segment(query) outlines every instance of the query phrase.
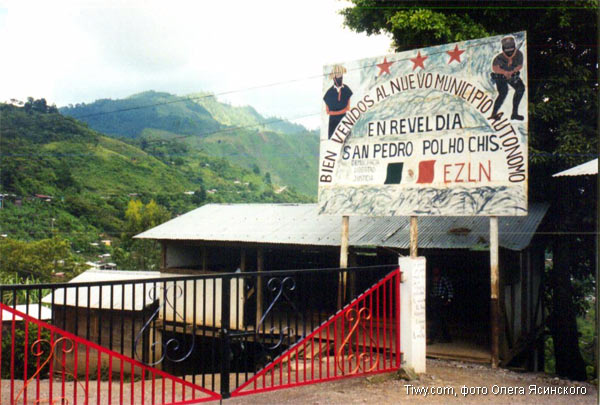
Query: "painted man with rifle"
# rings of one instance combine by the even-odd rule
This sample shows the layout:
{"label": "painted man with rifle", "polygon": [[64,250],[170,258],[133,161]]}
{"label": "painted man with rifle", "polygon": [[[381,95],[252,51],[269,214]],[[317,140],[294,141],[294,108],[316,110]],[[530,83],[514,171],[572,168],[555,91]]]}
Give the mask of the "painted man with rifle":
{"label": "painted man with rifle", "polygon": [[520,77],[520,71],[523,67],[523,62],[524,58],[522,52],[516,47],[515,40],[511,35],[501,40],[502,48],[502,52],[493,59],[491,76],[496,85],[499,94],[494,102],[493,111],[490,119],[498,120],[501,116],[499,111],[508,93],[508,84],[514,89],[514,91],[511,120],[524,120],[523,116],[518,114],[519,105],[525,90],[525,86]]}

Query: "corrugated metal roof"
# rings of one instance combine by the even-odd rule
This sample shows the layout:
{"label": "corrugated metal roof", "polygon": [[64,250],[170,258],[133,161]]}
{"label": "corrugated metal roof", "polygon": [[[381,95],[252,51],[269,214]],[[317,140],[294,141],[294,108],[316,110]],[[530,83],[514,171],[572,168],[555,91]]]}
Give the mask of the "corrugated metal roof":
{"label": "corrugated metal roof", "polygon": [[[317,204],[208,204],[169,221],[136,236],[143,239],[207,241],[324,246],[339,246],[341,237],[341,217],[318,215]],[[489,217],[419,217],[419,248],[469,248],[486,245],[489,240]],[[355,247],[376,246],[407,249],[409,245],[409,217],[350,217],[350,245]],[[548,204],[530,204],[529,215],[517,217],[499,217],[499,242],[502,247],[513,250],[521,250],[528,246],[548,208]]]}
{"label": "corrugated metal roof", "polygon": [[553,175],[553,177],[568,176],[572,176],[591,175],[598,174],[598,158],[590,161],[560,172]]}
{"label": "corrugated metal roof", "polygon": [[[113,285],[111,294],[111,286],[98,286],[75,288],[67,288],[67,294],[66,305],[87,308],[88,304],[88,290],[89,292],[89,308],[97,309],[134,310],[139,311],[153,302],[152,294],[154,282],[133,284]],[[140,271],[130,271],[108,270],[90,269],[71,279],[68,283],[74,283],[112,281],[150,279],[162,277],[160,272]],[[54,299],[50,293],[41,300],[46,304],[65,305],[65,288],[59,288],[54,291]],[[132,301],[135,295],[135,309]]]}

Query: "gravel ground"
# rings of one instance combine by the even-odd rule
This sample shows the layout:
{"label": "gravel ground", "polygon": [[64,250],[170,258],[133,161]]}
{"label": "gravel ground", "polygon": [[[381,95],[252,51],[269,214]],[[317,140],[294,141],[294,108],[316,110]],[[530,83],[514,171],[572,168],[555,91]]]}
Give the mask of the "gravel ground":
{"label": "gravel ground", "polygon": [[[314,384],[224,400],[224,405],[245,404],[393,404],[405,403],[444,404],[460,403],[475,404],[487,403],[498,404],[566,404],[573,405],[598,403],[597,387],[588,383],[582,383],[550,377],[540,373],[521,373],[503,369],[492,370],[488,365],[439,360],[427,360],[427,373],[420,375],[418,380],[408,381],[399,379],[396,373],[382,374],[370,377],[351,378],[325,383]],[[91,380],[89,387],[90,404],[108,404],[108,383],[101,384],[101,400],[98,401],[97,385]],[[123,403],[130,403],[132,387],[134,391],[134,403],[141,404],[142,381],[138,381],[133,384],[125,384],[123,388]],[[0,404],[10,404],[10,381],[2,380]],[[120,403],[120,385],[114,382],[110,389],[113,403]],[[147,380],[144,384],[145,398],[144,403],[151,403],[151,385]],[[48,398],[48,384],[45,380],[41,385],[41,398]],[[66,393],[70,404],[74,403],[71,384],[67,384]],[[34,404],[34,386],[29,389],[28,403]],[[83,390],[78,388],[78,403],[84,404]],[[22,386],[22,381],[15,381],[15,397]],[[60,392],[60,383],[54,383],[54,395]],[[157,404],[161,402],[161,394],[155,398]],[[170,388],[167,387],[166,399],[170,397]],[[18,403],[23,404],[22,395]],[[471,392],[466,394],[465,388]]]}
{"label": "gravel ground", "polygon": [[[439,360],[427,360],[427,373],[420,375],[419,380],[411,381],[401,380],[390,374],[364,378],[347,379],[334,382],[317,384],[226,400],[224,404],[230,405],[237,404],[396,404],[403,403],[446,404],[458,403],[477,404],[485,403],[498,404],[597,404],[597,389],[593,384],[576,382],[550,377],[543,374],[515,372],[503,369],[493,370],[488,366],[478,364]],[[544,394],[544,387],[577,392],[581,394]],[[480,394],[463,396],[460,389],[463,385],[475,391],[476,387],[480,387]],[[418,389],[422,392],[423,388],[445,391],[442,395],[418,394]],[[487,394],[481,393],[485,386]]]}

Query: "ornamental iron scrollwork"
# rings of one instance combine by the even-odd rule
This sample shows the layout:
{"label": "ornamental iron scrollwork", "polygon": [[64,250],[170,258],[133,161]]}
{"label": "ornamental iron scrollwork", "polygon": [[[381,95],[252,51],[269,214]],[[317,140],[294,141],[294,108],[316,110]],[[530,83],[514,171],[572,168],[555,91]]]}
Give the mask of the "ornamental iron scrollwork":
{"label": "ornamental iron scrollwork", "polygon": [[[34,357],[42,358],[46,352],[42,349],[42,344],[47,344],[49,347],[48,355],[37,368],[33,375],[26,381],[14,400],[14,404],[18,403],[19,399],[24,393],[29,385],[43,370],[55,356],[57,347],[59,343],[62,343],[62,355],[65,356],[73,351],[75,345],[71,339],[66,337],[60,337],[52,342],[47,339],[40,338],[33,342],[30,347],[31,353]],[[58,403],[68,405],[70,401],[65,397],[59,397],[51,400],[49,399],[38,399],[33,403],[38,404],[47,402],[51,404]],[[77,376],[70,372],[63,366],[62,370],[55,370],[54,372],[66,375],[72,378],[74,382],[79,385],[86,394],[87,398],[87,391],[83,385],[78,381]],[[52,380],[52,374],[48,377]]]}
{"label": "ornamental iron scrollwork", "polygon": [[[191,334],[191,342],[188,350],[184,352],[180,356],[172,355],[184,350],[186,342],[174,337],[169,338],[166,342],[153,341],[149,346],[149,351],[155,352],[155,348],[161,346],[161,356],[155,361],[144,362],[142,357],[138,354],[138,345],[145,332],[151,328],[152,323],[158,319],[160,312],[169,307],[173,310],[173,321],[176,322],[178,318],[185,323],[184,317],[180,315],[174,305],[169,299],[169,292],[173,286],[165,287],[161,285],[163,300],[158,306],[136,335],[134,343],[134,357],[141,362],[149,366],[155,366],[161,363],[165,360],[175,363],[186,361],[194,351],[196,340],[195,334]],[[174,283],[173,295],[176,300],[184,295],[182,287]],[[157,296],[157,287],[152,287],[148,293],[149,299],[153,302],[160,301]]]}
{"label": "ornamental iron scrollwork", "polygon": [[[347,336],[343,339],[339,348],[337,351],[337,367],[344,373],[344,352],[347,348],[349,352],[347,359],[350,367],[353,361],[356,361],[356,365],[348,370],[348,374],[352,375],[359,372],[367,373],[376,369],[379,362],[379,354],[375,352],[375,360],[369,368],[365,368],[363,363],[372,359],[373,354],[365,352],[358,354],[352,352],[352,348],[351,341],[353,337],[357,336],[359,328],[362,322],[363,337],[366,339],[366,326],[364,322],[372,320],[372,314],[367,307],[364,307],[359,310],[352,308],[347,311],[345,315],[346,320],[352,325],[349,330]],[[371,337],[369,334],[369,339],[371,342]]]}
{"label": "ornamental iron scrollwork", "polygon": [[255,360],[257,364],[265,364],[272,360],[282,348],[290,346],[303,336],[296,336],[297,331],[293,327],[289,326],[280,327],[272,326],[266,328],[266,322],[269,316],[273,317],[277,309],[283,306],[288,306],[294,311],[294,315],[299,322],[303,322],[303,318],[302,314],[294,303],[289,294],[296,289],[296,283],[293,277],[271,277],[267,283],[267,289],[272,293],[273,299],[270,303],[257,323],[256,328],[252,331],[237,333],[231,333],[232,343],[237,343],[241,353],[246,350],[245,338],[252,336],[254,337],[254,341],[259,347],[259,351],[255,355]]}

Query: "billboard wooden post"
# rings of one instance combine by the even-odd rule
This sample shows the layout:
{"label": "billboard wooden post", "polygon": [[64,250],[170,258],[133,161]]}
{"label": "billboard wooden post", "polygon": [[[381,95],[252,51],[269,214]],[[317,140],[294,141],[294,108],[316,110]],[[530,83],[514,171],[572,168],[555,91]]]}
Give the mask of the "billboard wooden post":
{"label": "billboard wooden post", "polygon": [[418,257],[418,218],[415,216],[411,216],[410,219],[410,257],[414,259]]}
{"label": "billboard wooden post", "polygon": [[[341,244],[340,249],[340,268],[345,269],[348,267],[348,256],[349,234],[349,216],[343,216],[342,219]],[[347,276],[347,272],[339,272],[338,289],[338,298],[337,302],[338,306],[338,309],[341,309],[346,299]]]}
{"label": "billboard wooden post", "polygon": [[491,297],[490,301],[491,309],[491,364],[493,368],[497,368],[499,364],[499,339],[500,329],[499,322],[500,318],[499,313],[499,252],[498,229],[498,218],[495,216],[490,216],[490,277]]}

